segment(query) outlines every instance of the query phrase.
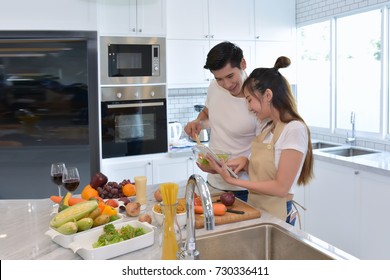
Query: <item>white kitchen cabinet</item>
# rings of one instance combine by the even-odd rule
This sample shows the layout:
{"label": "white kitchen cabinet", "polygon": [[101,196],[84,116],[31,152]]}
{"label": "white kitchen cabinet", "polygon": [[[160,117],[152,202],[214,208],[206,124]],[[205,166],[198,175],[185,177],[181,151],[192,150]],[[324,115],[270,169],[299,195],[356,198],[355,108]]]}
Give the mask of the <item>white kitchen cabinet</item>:
{"label": "white kitchen cabinet", "polygon": [[[222,41],[211,40],[213,41],[199,40],[181,40],[167,39],[167,83],[169,88],[198,87],[208,87],[209,83],[214,77],[210,71],[203,68],[207,58],[207,55],[211,48]],[[241,41],[233,40],[230,42],[237,44],[242,50],[247,63],[247,67],[246,72],[249,74],[253,69],[257,67],[255,61],[255,51],[256,47],[254,41]]]}
{"label": "white kitchen cabinet", "polygon": [[255,18],[254,9],[254,0],[209,0],[209,38],[216,40],[254,40],[254,19]]}
{"label": "white kitchen cabinet", "polygon": [[169,39],[166,41],[167,47],[167,83],[169,88],[182,87],[207,87],[210,81],[211,77],[210,71],[203,68],[206,61],[207,54],[209,51],[209,42],[204,40],[173,40]]}
{"label": "white kitchen cabinet", "polygon": [[76,0],[60,1],[44,0],[27,1],[23,0],[15,0],[11,1],[2,1],[1,6],[1,16],[0,29],[3,30],[96,30],[97,26],[96,6],[96,2],[91,0]]}
{"label": "white kitchen cabinet", "polygon": [[158,184],[166,182],[174,182],[178,183],[178,182],[186,180],[193,174],[194,170],[194,161],[193,156],[184,156],[186,157],[181,157],[158,159],[153,161],[153,184]]}
{"label": "white kitchen cabinet", "polygon": [[239,1],[233,0],[169,0],[167,3],[167,39],[197,39],[234,40],[254,40],[254,23],[253,0],[243,0]]}
{"label": "white kitchen cabinet", "polygon": [[388,221],[389,213],[389,208],[388,203],[390,196],[390,179],[389,177],[361,171],[359,173],[360,192],[359,197],[360,202],[358,212],[359,219],[358,226],[359,228],[358,257],[362,259],[390,259],[390,244],[389,239],[390,225]]}
{"label": "white kitchen cabinet", "polygon": [[257,40],[272,41],[290,41],[293,37],[293,32],[295,28],[295,0],[254,0],[255,20],[255,34]]}
{"label": "white kitchen cabinet", "polygon": [[135,176],[147,176],[147,184],[153,184],[153,160],[149,159],[136,159],[138,160],[115,161],[111,161],[108,163],[107,161],[103,161],[101,165],[101,172],[107,176],[110,181],[120,182],[124,179],[130,179],[133,183]]}
{"label": "white kitchen cabinet", "polygon": [[307,210],[305,214],[305,231],[353,255],[357,256],[358,240],[358,221],[357,217],[358,209],[358,196],[357,171],[351,168],[322,161],[315,160],[314,164],[314,175],[315,177],[305,189],[308,193],[308,197]]}
{"label": "white kitchen cabinet", "polygon": [[209,30],[208,11],[208,0],[167,0],[167,39],[208,39]]}
{"label": "white kitchen cabinet", "polygon": [[134,36],[166,36],[166,0],[150,0],[146,1],[138,0],[102,0],[98,2],[98,29],[101,35]]}

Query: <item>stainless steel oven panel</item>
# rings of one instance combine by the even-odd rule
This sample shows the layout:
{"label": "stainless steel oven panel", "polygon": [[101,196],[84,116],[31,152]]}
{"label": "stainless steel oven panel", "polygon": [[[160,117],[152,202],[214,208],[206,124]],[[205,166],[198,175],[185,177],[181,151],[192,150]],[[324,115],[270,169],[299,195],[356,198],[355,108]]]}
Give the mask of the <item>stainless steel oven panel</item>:
{"label": "stainless steel oven panel", "polygon": [[[162,37],[122,37],[100,36],[100,61],[101,77],[100,82],[102,85],[123,84],[139,84],[162,83],[166,83],[166,39]],[[160,65],[159,76],[123,77],[109,77],[108,68],[108,48],[109,44],[148,44],[152,45],[156,44],[160,46],[159,50],[160,54]]]}
{"label": "stainless steel oven panel", "polygon": [[110,101],[115,101],[134,100],[157,99],[166,99],[166,85],[146,85],[144,86],[137,86],[115,87],[101,87],[101,102]]}

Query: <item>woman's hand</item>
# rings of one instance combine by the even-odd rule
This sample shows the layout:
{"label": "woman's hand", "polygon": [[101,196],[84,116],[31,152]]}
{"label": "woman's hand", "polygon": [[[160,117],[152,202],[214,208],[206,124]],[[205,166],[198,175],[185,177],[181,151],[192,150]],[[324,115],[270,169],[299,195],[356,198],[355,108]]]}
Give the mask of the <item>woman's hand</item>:
{"label": "woman's hand", "polygon": [[242,156],[242,157],[235,158],[228,161],[227,162],[227,166],[228,166],[237,174],[241,171],[247,171],[247,169],[249,162],[248,158]]}
{"label": "woman's hand", "polygon": [[232,178],[227,170],[227,166],[226,162],[222,159],[217,162],[216,160],[208,154],[207,153],[206,158],[208,161],[210,166],[215,172],[214,174],[218,173],[219,174],[220,174],[223,179],[227,182],[230,183],[230,182]]}

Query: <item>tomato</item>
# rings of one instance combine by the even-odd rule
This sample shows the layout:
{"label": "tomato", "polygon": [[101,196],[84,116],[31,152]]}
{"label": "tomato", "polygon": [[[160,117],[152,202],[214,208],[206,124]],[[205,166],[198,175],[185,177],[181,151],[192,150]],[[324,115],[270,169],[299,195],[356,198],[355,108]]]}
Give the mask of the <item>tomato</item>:
{"label": "tomato", "polygon": [[197,206],[202,206],[202,201],[200,197],[195,197],[194,200],[194,205]]}
{"label": "tomato", "polygon": [[118,205],[117,201],[112,199],[108,199],[105,203],[105,204],[115,208],[119,206]]}

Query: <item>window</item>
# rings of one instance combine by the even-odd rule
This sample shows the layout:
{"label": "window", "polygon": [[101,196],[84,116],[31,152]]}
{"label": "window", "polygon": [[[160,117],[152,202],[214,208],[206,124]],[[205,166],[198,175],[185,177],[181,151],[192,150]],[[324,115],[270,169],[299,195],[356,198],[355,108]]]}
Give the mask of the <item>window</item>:
{"label": "window", "polygon": [[298,110],[309,126],[324,128],[331,128],[331,123],[330,119],[331,115],[330,111],[331,107],[330,100],[331,93],[330,84],[330,21],[320,23],[307,26],[298,29],[298,57],[297,96]]}
{"label": "window", "polygon": [[298,28],[297,44],[298,48],[297,95],[298,108],[300,113],[312,130],[323,131],[345,136],[351,129],[351,112],[355,112],[356,118],[356,130],[358,136],[376,138],[380,135],[388,134],[390,130],[390,124],[384,132],[381,126],[385,120],[388,124],[389,108],[382,105],[383,100],[387,100],[382,85],[383,69],[388,66],[388,61],[383,61],[382,49],[387,49],[382,40],[382,22],[386,22],[380,9],[332,19]]}
{"label": "window", "polygon": [[356,130],[359,131],[373,133],[380,133],[381,115],[381,11],[379,10],[372,11],[345,17],[337,19],[336,26],[336,128],[345,129],[351,129],[350,116],[353,110],[356,114]]}

